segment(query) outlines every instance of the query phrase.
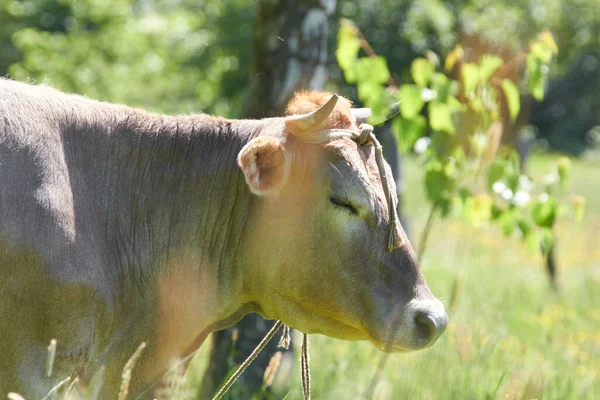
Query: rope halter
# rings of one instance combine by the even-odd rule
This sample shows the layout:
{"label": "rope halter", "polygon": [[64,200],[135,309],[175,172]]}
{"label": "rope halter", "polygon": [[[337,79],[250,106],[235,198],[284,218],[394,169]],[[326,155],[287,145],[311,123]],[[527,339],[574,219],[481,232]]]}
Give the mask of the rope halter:
{"label": "rope halter", "polygon": [[373,133],[373,126],[364,123],[359,126],[359,132],[345,129],[331,129],[319,131],[313,135],[303,137],[302,141],[309,143],[316,144],[326,143],[341,138],[349,138],[354,141],[360,146],[374,145],[375,151],[375,158],[380,178],[387,204],[388,212],[389,235],[388,244],[388,251],[390,252],[404,245],[404,239],[400,232],[400,225],[394,200],[394,193],[390,190],[389,181],[389,175],[386,169],[381,145]]}

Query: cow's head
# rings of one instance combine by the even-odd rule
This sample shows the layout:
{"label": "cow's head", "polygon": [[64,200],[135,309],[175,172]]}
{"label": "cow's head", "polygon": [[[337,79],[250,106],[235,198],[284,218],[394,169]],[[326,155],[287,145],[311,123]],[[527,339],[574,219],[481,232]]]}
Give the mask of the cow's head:
{"label": "cow's head", "polygon": [[[383,163],[384,172],[377,167],[374,145],[357,143],[351,136],[322,141],[323,131],[334,128],[358,132],[357,119],[348,100],[327,93],[313,92],[297,94],[288,107],[287,117],[265,120],[262,134],[248,143],[240,152],[238,162],[244,173],[247,184],[256,198],[248,222],[251,233],[244,252],[247,264],[243,272],[249,301],[257,303],[264,317],[281,319],[285,323],[306,333],[318,333],[349,340],[370,340],[379,348],[392,351],[416,350],[432,344],[445,329],[448,320],[443,306],[431,293],[423,277],[413,250],[403,230],[398,224],[396,245],[390,248],[390,217],[388,202],[396,207],[396,190],[388,165]],[[388,176],[391,199],[385,196],[381,180],[381,172]]]}

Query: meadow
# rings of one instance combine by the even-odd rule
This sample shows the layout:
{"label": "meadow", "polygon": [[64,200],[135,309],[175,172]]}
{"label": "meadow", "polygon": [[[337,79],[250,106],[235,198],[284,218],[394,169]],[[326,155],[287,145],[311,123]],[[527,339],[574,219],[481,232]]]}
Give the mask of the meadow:
{"label": "meadow", "polygon": [[[536,399],[600,399],[600,162],[591,160],[574,160],[570,190],[587,198],[586,216],[581,224],[565,218],[558,223],[558,258],[560,290],[554,293],[550,288],[541,255],[530,250],[516,238],[507,238],[494,226],[471,227],[458,217],[435,223],[422,263],[423,272],[434,294],[443,300],[449,311],[450,321],[447,331],[433,347],[420,352],[391,355],[386,361],[374,391],[373,399],[478,399]],[[310,347],[313,399],[360,399],[370,383],[384,354],[367,343],[342,341],[311,334]],[[418,238],[427,218],[428,208],[421,190],[421,170],[414,159],[405,161],[406,177],[405,201],[412,240]],[[275,379],[275,398],[302,399],[298,356],[283,363]],[[188,394],[198,385],[205,367],[209,348],[207,342],[186,373]],[[530,173],[535,176],[546,173],[557,155],[537,155],[531,160]],[[288,380],[292,381],[292,391],[277,391],[278,382]],[[455,297],[453,308],[449,303],[454,291]],[[295,363],[293,372],[289,372],[291,363]]]}

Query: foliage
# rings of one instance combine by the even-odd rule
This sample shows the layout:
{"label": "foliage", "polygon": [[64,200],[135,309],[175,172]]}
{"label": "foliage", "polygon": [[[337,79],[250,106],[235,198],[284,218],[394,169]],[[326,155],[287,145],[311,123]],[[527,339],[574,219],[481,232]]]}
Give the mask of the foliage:
{"label": "foliage", "polygon": [[[478,36],[489,51],[504,50],[518,52],[532,40],[544,28],[553,33],[557,41],[557,47],[561,49],[552,72],[556,76],[562,75],[568,69],[570,64],[587,51],[600,45],[600,37],[597,30],[599,20],[597,0],[576,0],[572,1],[558,0],[514,0],[507,2],[499,2],[492,0],[460,0],[449,2],[438,0],[415,1],[407,0],[380,0],[376,8],[369,2],[354,0],[339,0],[339,9],[342,17],[354,20],[367,37],[377,53],[383,55],[388,61],[394,74],[399,78],[404,78],[414,58],[429,49],[439,54],[446,54],[466,36]],[[389,46],[389,41],[393,41],[395,46]]]}
{"label": "foliage", "polygon": [[[106,3],[99,0],[38,0],[34,1],[6,0],[0,3],[0,76],[10,72],[12,78],[44,80],[64,90],[81,93],[97,98],[169,112],[203,111],[230,116],[240,116],[248,85],[253,18],[258,3],[250,0],[117,0]],[[411,62],[429,49],[439,54],[447,54],[458,43],[469,37],[477,37],[487,51],[502,55],[518,52],[544,28],[554,33],[560,50],[547,77],[550,88],[548,100],[534,106],[531,119],[539,128],[539,136],[547,139],[551,146],[578,154],[592,145],[588,132],[600,123],[598,108],[600,86],[600,20],[596,0],[517,0],[506,2],[487,0],[461,0],[450,2],[439,0],[380,0],[375,8],[372,2],[353,0],[337,0],[339,15],[356,20],[377,53],[384,57],[395,81],[412,80]],[[341,85],[342,80],[338,70],[331,64],[329,75],[333,84]],[[352,87],[343,86],[341,90],[355,98]]]}
{"label": "foliage", "polygon": [[[506,64],[498,56],[483,54],[477,62],[463,62],[462,48],[458,46],[445,58],[444,67],[428,58],[418,58],[413,61],[411,71],[413,83],[405,83],[397,87],[387,85],[389,75],[382,57],[359,57],[360,49],[356,45],[358,30],[348,21],[341,26],[338,38],[338,53],[345,57],[341,66],[345,74],[357,85],[359,98],[368,106],[375,109],[372,122],[381,122],[393,98],[399,101],[399,114],[392,123],[392,130],[403,153],[414,149],[420,156],[425,171],[424,186],[433,212],[440,212],[445,218],[453,209],[462,212],[466,219],[477,226],[485,222],[495,222],[507,236],[516,234],[533,247],[547,251],[553,244],[553,229],[558,217],[565,214],[570,206],[574,207],[576,202],[567,202],[557,195],[560,188],[567,189],[569,159],[561,159],[544,181],[535,183],[521,171],[518,153],[514,150],[499,146],[504,129],[501,104],[505,101],[509,121],[514,121],[520,112],[520,90],[529,90],[538,100],[543,97],[544,82],[551,60],[558,50],[551,34],[545,31],[529,44],[529,49],[525,56],[527,60],[527,84],[503,78],[501,72]],[[371,74],[363,73],[363,67],[368,63]],[[457,78],[452,77],[452,71],[458,71]],[[351,62],[351,55],[356,58]]]}
{"label": "foliage", "polygon": [[[597,0],[515,0],[508,2],[500,2],[492,0],[461,0],[450,2],[439,0],[416,1],[402,0],[381,0],[376,8],[369,2],[353,0],[339,0],[340,16],[354,20],[369,41],[375,52],[386,59],[394,80],[401,82],[412,80],[411,67],[413,60],[430,50],[438,54],[447,54],[458,44],[470,43],[476,50],[499,55],[505,60],[520,52],[545,28],[553,34],[561,53],[554,55],[552,69],[543,77],[549,81],[551,91],[547,101],[535,105],[531,111],[532,120],[539,129],[539,137],[547,139],[551,147],[577,154],[594,145],[587,135],[593,127],[600,124],[600,115],[597,111],[600,87],[600,17]],[[526,102],[524,108],[530,109]]]}
{"label": "foliage", "polygon": [[240,113],[247,70],[243,67],[249,64],[251,55],[247,41],[250,31],[254,2],[247,0],[233,0],[221,2],[180,0],[137,3],[132,0],[115,0],[108,3],[102,0],[79,0],[75,2],[60,0],[48,0],[24,3],[16,0],[9,0],[0,6],[0,17],[9,21],[0,35],[11,35],[14,48],[4,46],[15,62],[8,68],[9,75],[14,79],[46,81],[63,90],[87,95],[94,98],[169,112],[192,112],[205,111],[225,115]]}

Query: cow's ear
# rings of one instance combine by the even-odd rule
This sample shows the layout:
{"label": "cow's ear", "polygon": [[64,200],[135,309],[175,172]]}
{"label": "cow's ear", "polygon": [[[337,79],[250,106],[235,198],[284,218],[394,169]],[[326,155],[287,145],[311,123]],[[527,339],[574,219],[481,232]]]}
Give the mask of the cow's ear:
{"label": "cow's ear", "polygon": [[285,150],[280,140],[276,138],[267,136],[262,136],[252,140],[242,148],[238,156],[238,164],[244,173],[246,181],[251,191],[255,194],[261,196],[276,194],[286,181],[290,167]]}

